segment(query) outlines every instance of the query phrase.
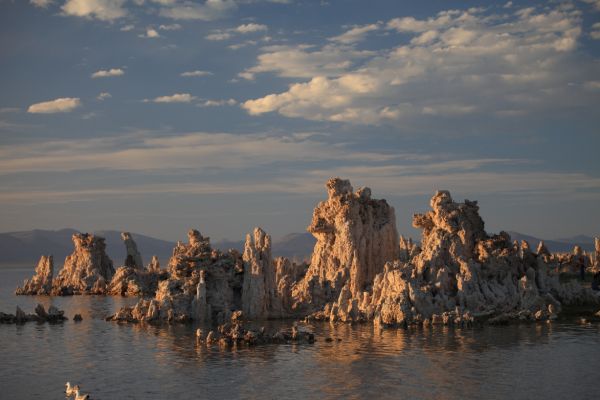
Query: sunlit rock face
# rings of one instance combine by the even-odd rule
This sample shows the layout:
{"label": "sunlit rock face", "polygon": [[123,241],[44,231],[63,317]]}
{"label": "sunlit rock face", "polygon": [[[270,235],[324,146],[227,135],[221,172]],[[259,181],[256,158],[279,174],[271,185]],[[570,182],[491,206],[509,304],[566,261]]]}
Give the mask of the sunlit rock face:
{"label": "sunlit rock face", "polygon": [[16,289],[16,295],[47,295],[51,293],[54,267],[53,262],[53,258],[50,254],[49,256],[41,256],[41,257],[36,267],[34,276],[30,279],[25,281],[23,286]]}
{"label": "sunlit rock face", "polygon": [[447,191],[438,191],[431,200],[431,211],[413,216],[413,226],[423,229],[421,251],[407,262],[399,261],[387,264],[384,272],[376,277],[370,298],[358,304],[360,312],[356,313],[356,318],[372,319],[385,324],[436,323],[467,323],[482,319],[499,323],[514,319],[542,319],[555,318],[562,304],[593,302],[597,301],[591,292],[574,282],[562,286],[558,279],[558,269],[551,263],[551,257],[543,245],[539,247],[538,253],[532,253],[526,241],[520,244],[512,243],[508,234],[502,232],[498,235],[488,236],[484,229],[484,224],[479,215],[477,203],[466,200],[462,203],[454,202]]}
{"label": "sunlit rock face", "polygon": [[398,235],[396,230],[394,209],[384,200],[372,199],[370,188],[364,188],[354,191],[349,181],[334,177],[327,182],[328,199],[318,204],[314,211],[312,222],[308,229],[317,240],[306,276],[295,288],[294,293],[298,307],[317,309],[329,302],[336,300],[345,285],[351,298],[361,298],[364,292],[369,290],[375,276],[382,271],[385,263],[399,257]]}
{"label": "sunlit rock face", "polygon": [[78,294],[105,294],[107,283],[111,280],[115,272],[112,261],[107,255],[105,251],[106,247],[104,238],[90,234],[84,233],[78,233],[71,236],[75,247],[74,252],[66,258],[63,268],[54,280],[52,292],[59,295]]}
{"label": "sunlit rock face", "polygon": [[169,261],[168,271],[165,272],[165,279],[159,280],[155,296],[151,299],[142,299],[133,307],[124,307],[110,319],[121,321],[174,322],[184,322],[194,320],[205,324],[229,320],[233,310],[242,309],[243,261],[241,255],[235,250],[226,253],[222,253],[211,248],[209,239],[196,230],[189,230],[187,243],[178,242]]}
{"label": "sunlit rock face", "polygon": [[244,266],[244,271],[242,295],[242,309],[245,316],[249,318],[268,318],[270,309],[272,311],[272,304],[275,298],[276,288],[275,271],[271,254],[271,237],[264,232],[261,228],[255,228],[252,235],[248,234],[246,238],[243,256]]}

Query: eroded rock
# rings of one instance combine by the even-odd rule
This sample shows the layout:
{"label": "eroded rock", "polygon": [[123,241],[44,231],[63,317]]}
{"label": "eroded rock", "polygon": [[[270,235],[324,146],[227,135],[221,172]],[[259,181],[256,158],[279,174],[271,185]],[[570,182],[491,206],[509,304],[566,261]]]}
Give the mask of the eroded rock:
{"label": "eroded rock", "polygon": [[15,293],[18,295],[47,295],[51,293],[52,289],[53,272],[54,268],[53,261],[53,255],[42,256],[39,261],[35,269],[35,275],[29,280],[25,280],[24,285],[17,288]]}

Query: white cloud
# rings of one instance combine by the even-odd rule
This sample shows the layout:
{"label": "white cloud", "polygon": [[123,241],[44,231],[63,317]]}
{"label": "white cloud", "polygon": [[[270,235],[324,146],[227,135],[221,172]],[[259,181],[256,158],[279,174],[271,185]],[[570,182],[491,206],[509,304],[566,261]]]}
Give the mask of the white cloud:
{"label": "white cloud", "polygon": [[147,28],[145,33],[143,34],[138,35],[139,37],[144,38],[149,38],[151,39],[160,37],[160,35],[157,30],[156,30],[152,28]]}
{"label": "white cloud", "polygon": [[182,29],[182,26],[179,24],[168,24],[166,25],[162,24],[159,26],[159,30],[172,31],[178,30]]}
{"label": "white cloud", "polygon": [[378,23],[374,24],[370,24],[361,26],[356,26],[341,35],[328,39],[331,41],[347,44],[351,44],[364,40],[366,36],[369,32],[375,31],[379,29],[379,24]]}
{"label": "white cloud", "polygon": [[43,114],[60,113],[70,112],[77,108],[82,104],[79,98],[57,98],[49,101],[37,103],[30,105],[27,111],[29,113],[39,113]]}
{"label": "white cloud", "polygon": [[209,71],[199,70],[196,70],[192,71],[187,71],[180,74],[180,76],[185,77],[200,77],[213,75],[213,73]]}
{"label": "white cloud", "polygon": [[254,33],[255,32],[267,31],[268,29],[267,25],[253,23],[249,23],[247,24],[242,24],[235,28],[235,31],[242,34]]}
{"label": "white cloud", "polygon": [[164,103],[188,103],[197,98],[188,93],[178,93],[171,95],[165,96],[161,96],[157,97],[152,100],[145,100],[145,102]]}
{"label": "white cloud", "polygon": [[207,0],[202,4],[186,3],[182,4],[176,3],[170,7],[165,7],[160,10],[160,16],[178,20],[195,20],[210,21],[222,18],[237,8],[236,2],[233,0]]}
{"label": "white cloud", "polygon": [[111,21],[126,16],[127,12],[124,6],[125,0],[67,0],[62,7],[62,10],[65,15],[72,16],[90,18],[94,18],[106,21]]}
{"label": "white cloud", "polygon": [[203,102],[198,104],[199,107],[210,107],[229,106],[233,106],[237,104],[237,101],[234,99],[228,99],[226,100],[206,100]]}
{"label": "white cloud", "polygon": [[312,46],[272,46],[263,49],[255,66],[243,71],[239,76],[246,79],[254,79],[257,73],[271,72],[283,77],[308,78],[303,82],[292,83],[286,91],[244,101],[241,106],[254,116],[273,111],[285,116],[324,121],[336,121],[361,124],[403,124],[422,115],[438,118],[449,118],[471,114],[508,117],[579,104],[587,106],[584,98],[576,95],[569,85],[593,74],[590,63],[579,59],[586,56],[575,52],[581,32],[581,19],[579,10],[559,6],[538,11],[534,8],[517,10],[514,14],[485,14],[479,9],[464,11],[444,11],[431,18],[420,20],[410,17],[391,19],[386,27],[404,34],[396,37],[397,46],[369,52],[360,52],[343,42],[332,42],[318,49]]}
{"label": "white cloud", "polygon": [[217,31],[205,36],[205,39],[212,41],[221,41],[226,40],[232,37],[231,33],[219,31]]}
{"label": "white cloud", "polygon": [[30,0],[30,3],[37,7],[44,8],[46,8],[54,2],[54,0]]}
{"label": "white cloud", "polygon": [[91,78],[96,79],[96,78],[115,77],[124,75],[124,70],[120,68],[112,68],[108,70],[101,70],[97,71],[92,74],[91,73]]}
{"label": "white cloud", "polygon": [[318,75],[327,76],[339,76],[351,68],[354,62],[371,56],[375,53],[368,51],[360,51],[352,49],[346,49],[333,45],[326,45],[318,50],[314,50],[313,46],[305,45],[295,46],[270,46],[263,48],[263,53],[258,56],[258,64],[238,75],[245,79],[254,79],[254,74],[266,72],[274,72],[283,77],[291,77],[310,78]]}
{"label": "white cloud", "polygon": [[112,96],[110,93],[106,92],[102,92],[95,98],[98,100],[102,101],[106,99],[111,98]]}
{"label": "white cloud", "polygon": [[126,25],[122,27],[121,26],[120,31],[127,32],[132,30],[136,27],[133,25]]}

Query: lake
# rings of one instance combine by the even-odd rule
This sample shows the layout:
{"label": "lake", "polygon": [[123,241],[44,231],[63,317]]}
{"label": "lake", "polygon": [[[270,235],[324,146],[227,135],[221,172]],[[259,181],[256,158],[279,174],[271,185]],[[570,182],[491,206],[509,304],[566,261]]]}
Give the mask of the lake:
{"label": "lake", "polygon": [[121,325],[103,320],[121,305],[136,303],[136,299],[90,296],[60,297],[14,296],[14,289],[34,273],[32,268],[0,268],[0,311],[14,313],[17,304],[27,313],[32,313],[36,304],[55,305],[71,319],[76,312],[82,314],[83,322],[67,321],[61,324],[0,325],[0,399],[64,399],[64,385],[66,381],[79,384],[94,399],[430,399],[536,399],[588,399],[600,397],[600,324],[582,325],[575,320],[562,320],[557,322],[463,329],[442,327],[380,330],[370,325],[332,325],[322,322],[313,326],[318,341],[313,345],[272,345],[223,349],[196,344],[194,326],[163,326]]}

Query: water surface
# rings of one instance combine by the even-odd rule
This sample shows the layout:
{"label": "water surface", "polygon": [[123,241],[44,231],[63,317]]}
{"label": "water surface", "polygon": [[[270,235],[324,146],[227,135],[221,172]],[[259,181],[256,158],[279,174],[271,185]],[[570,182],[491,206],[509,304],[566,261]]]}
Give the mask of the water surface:
{"label": "water surface", "polygon": [[[313,325],[318,341],[313,345],[272,345],[231,349],[207,348],[196,343],[193,326],[158,327],[109,323],[102,319],[117,308],[136,300],[112,297],[80,296],[62,298],[14,296],[14,288],[33,273],[33,269],[0,268],[0,311],[13,313],[17,305],[30,314],[38,302],[48,306],[52,304],[64,310],[68,318],[80,312],[84,319],[81,323],[0,325],[0,399],[63,399],[64,382],[69,381],[79,384],[96,399],[366,399],[482,399],[597,399],[600,388],[600,324],[582,326],[575,321],[469,329],[433,328],[377,330],[370,325],[332,325],[325,323]],[[325,342],[326,337],[334,338],[334,342]]]}

